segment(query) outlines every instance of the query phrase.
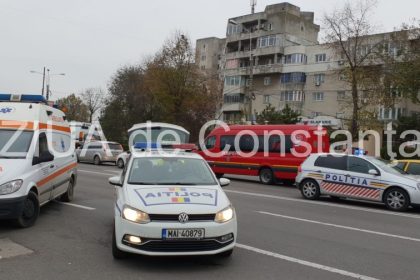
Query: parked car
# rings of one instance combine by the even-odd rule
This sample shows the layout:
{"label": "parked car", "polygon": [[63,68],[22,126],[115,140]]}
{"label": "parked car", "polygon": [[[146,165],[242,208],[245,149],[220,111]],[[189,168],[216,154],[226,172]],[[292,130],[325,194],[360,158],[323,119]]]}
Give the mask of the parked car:
{"label": "parked car", "polygon": [[116,163],[117,158],[123,151],[121,144],[115,142],[100,141],[90,142],[81,147],[76,150],[78,162],[88,162],[96,164],[94,165],[99,165],[103,163],[108,162]]}

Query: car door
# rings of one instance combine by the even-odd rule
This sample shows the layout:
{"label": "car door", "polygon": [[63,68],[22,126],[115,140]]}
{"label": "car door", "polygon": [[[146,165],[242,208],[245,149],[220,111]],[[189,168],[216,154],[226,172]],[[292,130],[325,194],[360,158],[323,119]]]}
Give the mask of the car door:
{"label": "car door", "polygon": [[333,196],[342,196],[344,195],[343,191],[346,186],[344,179],[347,171],[347,156],[341,155],[321,155],[315,160],[314,165],[314,169],[311,173],[311,177],[316,178],[319,183],[320,181],[320,188],[321,194],[327,194]]}
{"label": "car door", "polygon": [[[348,172],[346,175],[346,179],[350,187],[346,191],[346,195],[350,197],[379,201],[381,199],[381,195],[384,189],[382,186],[380,172],[373,164],[363,158],[355,156],[348,156]],[[370,174],[371,169],[376,171],[377,175]]]}
{"label": "car door", "polygon": [[[39,199],[40,205],[50,200],[54,184],[55,184],[54,172],[55,168],[53,161],[47,161],[49,162],[34,163],[33,167],[37,169],[36,174],[37,172],[37,184],[39,195]],[[48,146],[48,140],[46,134],[43,132],[41,132],[38,137],[38,141],[34,157],[34,159],[45,153],[50,153]]]}
{"label": "car door", "polygon": [[414,162],[410,162],[407,167],[406,170],[409,174],[416,175],[420,175],[420,163]]}

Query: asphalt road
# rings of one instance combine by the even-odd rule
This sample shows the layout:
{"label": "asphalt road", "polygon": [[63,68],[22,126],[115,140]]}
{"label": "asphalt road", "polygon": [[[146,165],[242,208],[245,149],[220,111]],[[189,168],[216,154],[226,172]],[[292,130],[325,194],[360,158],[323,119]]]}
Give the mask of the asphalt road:
{"label": "asphalt road", "polygon": [[[420,211],[413,210],[403,214],[386,211],[383,205],[346,201],[335,202],[328,199],[314,202],[303,200],[296,188],[289,186],[263,186],[251,178],[232,177],[232,184],[225,189],[236,209],[238,217],[238,245],[229,261],[211,257],[155,258],[135,256],[123,261],[116,261],[112,258],[111,245],[113,214],[113,188],[107,183],[108,177],[119,173],[115,166],[96,166],[80,163],[78,183],[73,204],[50,203],[42,208],[40,218],[34,227],[27,229],[16,229],[7,222],[0,222],[0,241],[12,241],[22,247],[22,255],[9,258],[0,258],[0,279],[143,279],[410,279],[420,279]],[[2,256],[2,242],[0,242],[0,256]]]}

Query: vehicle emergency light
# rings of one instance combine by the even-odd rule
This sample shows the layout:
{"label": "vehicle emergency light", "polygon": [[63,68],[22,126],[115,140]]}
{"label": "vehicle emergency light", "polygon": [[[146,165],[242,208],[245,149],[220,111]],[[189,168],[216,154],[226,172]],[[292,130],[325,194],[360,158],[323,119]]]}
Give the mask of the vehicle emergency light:
{"label": "vehicle emergency light", "polygon": [[42,95],[30,94],[25,94],[21,95],[17,94],[0,94],[0,102],[19,102],[38,103],[42,103],[47,104],[47,102],[43,96]]}

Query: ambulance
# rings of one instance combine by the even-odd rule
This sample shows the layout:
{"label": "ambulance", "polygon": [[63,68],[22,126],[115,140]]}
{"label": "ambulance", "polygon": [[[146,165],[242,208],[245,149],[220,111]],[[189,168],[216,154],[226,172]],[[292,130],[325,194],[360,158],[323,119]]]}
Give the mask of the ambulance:
{"label": "ambulance", "polygon": [[71,132],[65,114],[61,111],[48,105],[44,98],[39,95],[24,95],[0,94],[0,219],[14,220],[17,225],[23,228],[33,226],[38,217],[41,206],[56,198],[68,202],[73,199],[77,178],[77,162],[71,137]]}

